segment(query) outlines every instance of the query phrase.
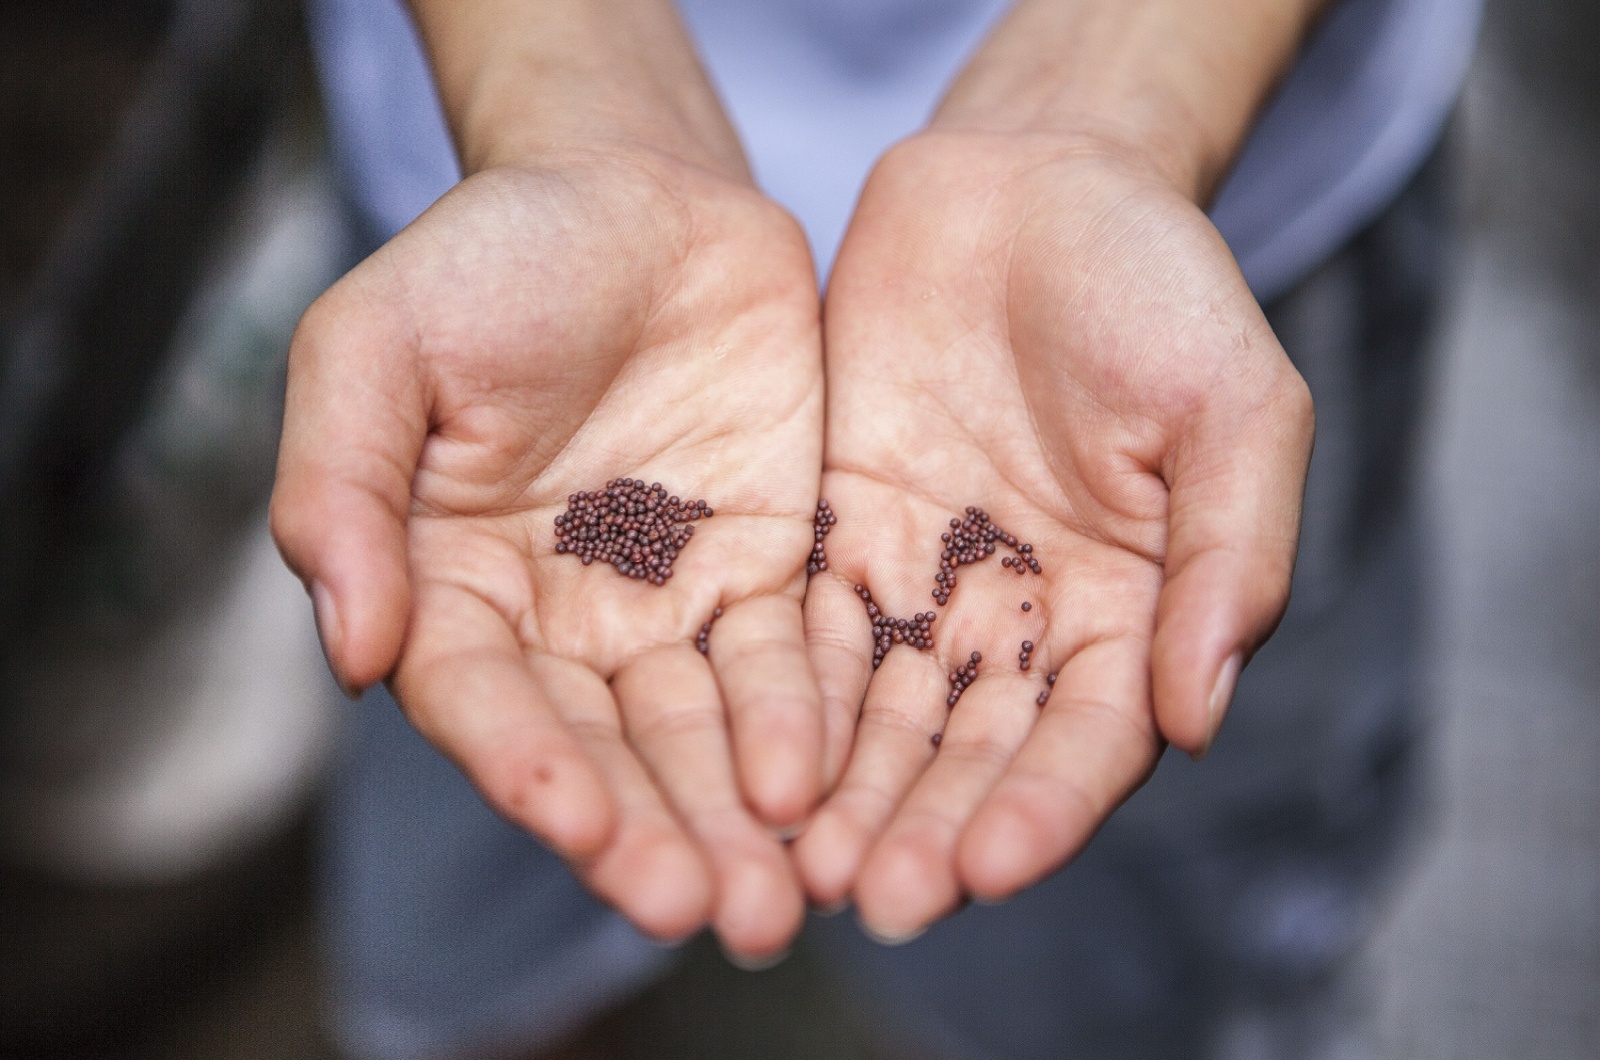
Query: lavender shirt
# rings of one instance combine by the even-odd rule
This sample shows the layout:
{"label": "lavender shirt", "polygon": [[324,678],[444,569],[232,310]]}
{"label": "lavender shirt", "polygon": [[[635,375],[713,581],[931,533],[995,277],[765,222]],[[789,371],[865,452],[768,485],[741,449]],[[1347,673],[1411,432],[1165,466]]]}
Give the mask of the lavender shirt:
{"label": "lavender shirt", "polygon": [[[1294,69],[1263,114],[1210,212],[1263,302],[1286,291],[1372,219],[1395,196],[1436,143],[1464,76],[1474,44],[1482,0],[1342,0],[1309,40]],[[867,171],[886,147],[922,125],[946,84],[1007,5],[1006,0],[680,0],[680,8],[747,148],[761,185],[801,219],[825,275]],[[400,230],[460,177],[421,48],[400,0],[313,0],[313,30],[340,162],[357,205],[382,236]]]}

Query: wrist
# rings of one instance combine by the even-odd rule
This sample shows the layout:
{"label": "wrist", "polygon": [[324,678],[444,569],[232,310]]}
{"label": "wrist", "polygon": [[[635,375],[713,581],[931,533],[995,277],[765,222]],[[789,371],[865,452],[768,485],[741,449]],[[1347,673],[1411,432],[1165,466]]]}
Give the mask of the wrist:
{"label": "wrist", "polygon": [[1144,170],[1198,204],[1208,200],[1231,164],[1260,106],[1291,63],[1302,37],[1328,0],[1020,0],[952,85],[930,126],[937,129],[1036,134],[1116,158],[1120,163]]}
{"label": "wrist", "polygon": [[743,181],[750,178],[738,141],[669,0],[547,0],[533,5],[521,0],[410,0],[434,69],[443,106],[466,173],[501,165],[539,165],[573,151],[619,153],[637,149],[672,157]]}

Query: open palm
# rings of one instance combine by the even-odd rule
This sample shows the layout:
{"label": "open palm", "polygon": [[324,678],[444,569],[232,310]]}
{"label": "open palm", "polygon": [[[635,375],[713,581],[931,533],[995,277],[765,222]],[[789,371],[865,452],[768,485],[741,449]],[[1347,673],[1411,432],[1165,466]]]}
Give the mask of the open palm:
{"label": "open palm", "polygon": [[[731,950],[756,957],[783,947],[798,927],[804,904],[790,862],[769,828],[799,821],[821,791],[821,703],[805,659],[801,604],[820,460],[822,385],[815,283],[803,238],[787,216],[744,185],[644,152],[630,157],[575,157],[549,169],[494,169],[470,178],[324,296],[303,321],[292,351],[288,414],[273,525],[287,559],[312,588],[331,664],[349,688],[387,677],[413,724],[459,764],[497,811],[546,840],[598,894],[657,936],[679,936],[710,919]],[[626,476],[712,507],[674,563],[676,576],[658,586],[556,551],[555,521],[572,495]],[[721,609],[704,656],[695,635]]]}
{"label": "open palm", "polygon": [[[1311,426],[1309,399],[1214,230],[1195,206],[1111,154],[1040,137],[927,132],[892,151],[873,174],[840,254],[827,299],[828,422],[823,490],[837,515],[826,576],[813,578],[807,604],[808,638],[829,714],[829,763],[844,776],[795,847],[811,898],[829,904],[853,895],[866,925],[889,939],[912,935],[971,896],[1002,899],[1071,858],[1113,809],[1149,775],[1167,741],[1201,754],[1210,741],[1243,660],[1272,630],[1286,603]],[[943,607],[932,596],[949,525],[972,505],[1033,550],[1040,572],[1000,565],[1010,548],[957,570],[958,583]],[[855,584],[865,585],[882,611],[900,618],[934,610],[932,651],[895,646],[873,671],[871,629]],[[979,652],[978,676],[950,708],[950,675]],[[1032,644],[1028,670],[1019,661],[1024,640]]]}

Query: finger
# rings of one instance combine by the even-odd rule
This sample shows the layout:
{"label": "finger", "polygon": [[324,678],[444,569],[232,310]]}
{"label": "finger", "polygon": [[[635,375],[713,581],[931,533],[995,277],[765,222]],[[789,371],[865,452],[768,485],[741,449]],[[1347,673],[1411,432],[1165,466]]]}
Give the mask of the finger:
{"label": "finger", "polygon": [[1148,778],[1163,748],[1149,709],[1146,644],[1141,637],[1125,636],[1095,642],[1072,655],[1059,674],[1043,709],[1024,744],[1004,774],[973,815],[959,839],[954,863],[965,893],[987,900],[1000,900],[1039,880],[1075,855],[1112,811]]}
{"label": "finger", "polygon": [[716,890],[712,924],[724,946],[736,955],[759,960],[782,951],[798,932],[804,911],[799,889],[781,844],[746,810],[737,791],[725,718],[715,680],[705,660],[688,645],[653,650],[627,663],[612,680],[627,736],[712,866]]}
{"label": "finger", "polygon": [[789,596],[762,595],[731,605],[716,624],[709,642],[709,658],[725,701],[740,785],[748,805],[766,823],[779,829],[795,825],[811,811],[822,790],[823,703],[807,659],[801,605]]}
{"label": "finger", "polygon": [[943,729],[949,712],[944,704],[948,691],[939,663],[930,655],[908,651],[890,651],[869,684],[849,762],[838,787],[819,809],[792,849],[810,900],[824,907],[839,904],[850,894],[866,854],[933,756],[932,736]]}
{"label": "finger", "polygon": [[1171,487],[1166,579],[1160,596],[1152,655],[1153,697],[1160,730],[1169,742],[1196,757],[1207,751],[1226,713],[1241,666],[1272,633],[1287,606],[1313,429],[1311,402],[1304,384],[1284,359],[1281,378],[1271,384],[1271,397],[1249,405],[1207,409],[1188,444],[1181,445],[1168,477]]}
{"label": "finger", "polygon": [[617,806],[617,825],[610,841],[596,853],[573,861],[574,872],[603,900],[619,910],[646,933],[664,942],[684,938],[704,925],[711,914],[713,890],[710,868],[691,837],[665,804],[647,772],[623,737],[618,709],[609,688],[598,675],[579,663],[547,655],[534,655],[528,662],[535,681],[597,766]]}
{"label": "finger", "polygon": [[955,849],[961,832],[973,812],[1002,775],[1037,718],[1036,681],[1018,672],[986,675],[966,690],[950,713],[938,751],[867,856],[854,892],[862,924],[880,939],[902,941],[916,935],[934,921],[958,909],[964,895],[955,867]]}
{"label": "finger", "polygon": [[320,635],[332,670],[349,695],[387,676],[399,655],[410,605],[406,552],[406,531],[412,480],[428,427],[424,399],[405,338],[354,294],[350,277],[321,297],[302,318],[291,347],[284,425],[271,510],[272,532],[288,565],[301,577],[314,598]]}
{"label": "finger", "polygon": [[822,703],[824,732],[823,772],[824,790],[830,790],[838,781],[848,759],[869,681],[872,677],[872,624],[856,594],[845,580],[829,571],[811,577],[804,607],[807,654],[819,688]]}
{"label": "finger", "polygon": [[487,601],[464,589],[439,583],[420,585],[407,647],[392,682],[396,696],[421,734],[458,764],[492,808],[513,823],[533,833],[566,858],[582,858],[596,853],[611,839],[616,821],[613,803],[602,776],[557,715],[523,659],[518,642],[500,614]]}

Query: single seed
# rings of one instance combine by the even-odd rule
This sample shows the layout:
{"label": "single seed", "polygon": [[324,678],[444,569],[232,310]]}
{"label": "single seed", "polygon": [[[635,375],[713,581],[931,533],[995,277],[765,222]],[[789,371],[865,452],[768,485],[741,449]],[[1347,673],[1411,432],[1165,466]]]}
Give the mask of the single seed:
{"label": "single seed", "polygon": [[931,736],[930,741],[933,747],[938,748],[942,742],[942,733],[935,732]]}
{"label": "single seed", "polygon": [[1031,602],[1024,601],[1021,605],[1021,609],[1024,613],[1031,611],[1032,607]]}

